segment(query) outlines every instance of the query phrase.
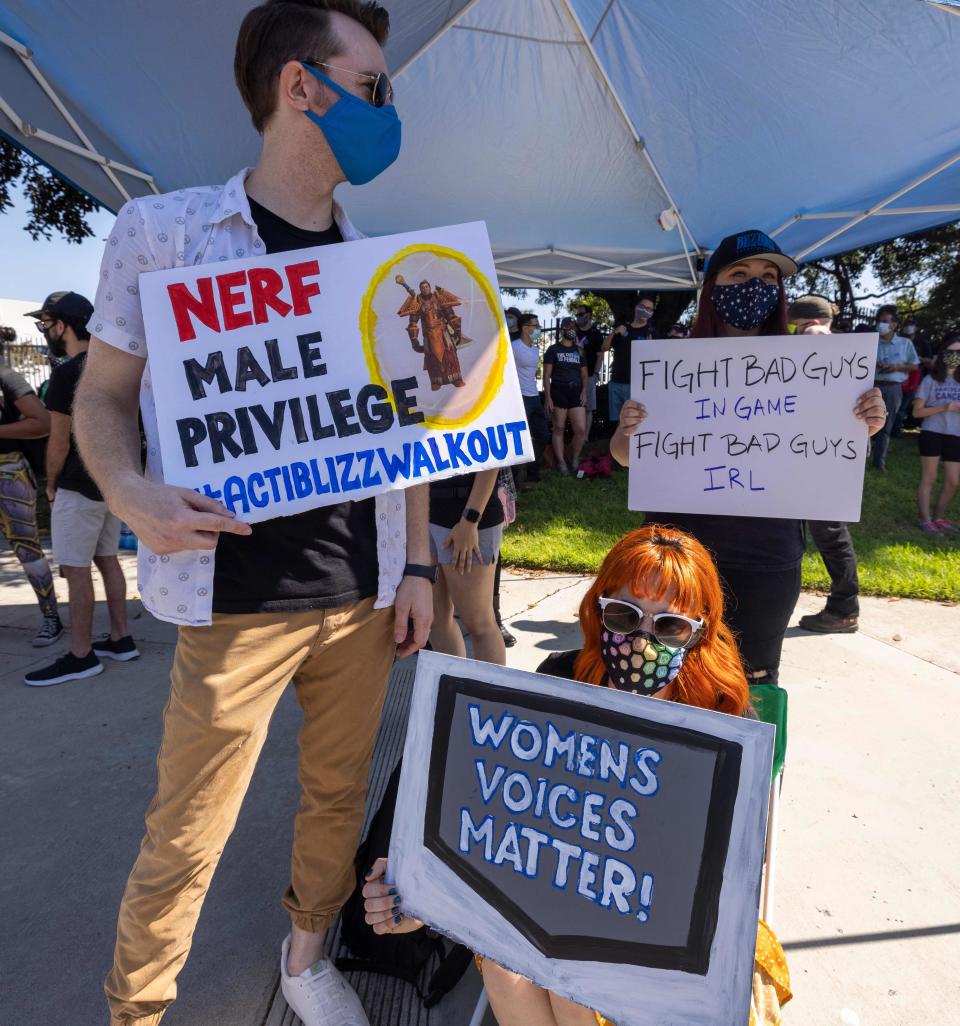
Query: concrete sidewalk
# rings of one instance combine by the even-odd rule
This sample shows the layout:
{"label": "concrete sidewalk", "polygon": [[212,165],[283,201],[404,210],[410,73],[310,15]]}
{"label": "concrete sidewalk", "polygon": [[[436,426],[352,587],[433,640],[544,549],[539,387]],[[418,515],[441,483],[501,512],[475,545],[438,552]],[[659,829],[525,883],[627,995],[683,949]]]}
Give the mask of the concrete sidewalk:
{"label": "concrete sidewalk", "polygon": [[[820,637],[790,630],[781,677],[790,694],[789,746],[783,795],[774,926],[787,948],[796,997],[785,1013],[785,1023],[829,1025],[850,1008],[864,1026],[908,1026],[955,1021],[960,993],[955,969],[960,960],[960,796],[953,733],[960,718],[960,612],[956,605],[865,599],[858,635]],[[33,650],[29,644],[38,619],[35,603],[14,559],[0,552],[0,820],[3,824],[0,1021],[1,1026],[99,1026],[106,1023],[99,986],[110,961],[117,904],[142,833],[143,811],[154,787],[154,764],[175,631],[131,606],[132,628],[144,657],[131,664],[113,664],[98,678],[45,689],[22,687],[22,674],[64,649]],[[190,960],[180,979],[180,997],[164,1021],[172,1026],[262,1026],[273,1004],[278,950],[286,926],[278,901],[286,882],[296,790],[296,736],[300,713],[289,690],[278,709],[235,835],[226,849],[201,918]],[[533,669],[548,652],[578,645],[576,609],[588,582],[578,577],[505,575],[502,610],[521,642],[507,654],[510,665]],[[820,598],[804,595],[793,619],[820,606]]]}

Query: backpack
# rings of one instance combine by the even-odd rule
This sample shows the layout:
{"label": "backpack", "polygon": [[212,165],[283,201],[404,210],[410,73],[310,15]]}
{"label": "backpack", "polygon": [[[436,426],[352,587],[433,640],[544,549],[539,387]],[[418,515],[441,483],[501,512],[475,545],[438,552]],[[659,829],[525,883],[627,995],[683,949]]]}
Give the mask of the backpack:
{"label": "backpack", "polygon": [[454,944],[449,951],[444,941],[426,929],[399,935],[377,935],[365,921],[363,890],[366,874],[377,858],[388,856],[401,769],[399,762],[389,779],[384,795],[355,858],[356,887],[341,911],[341,939],[352,955],[337,957],[336,964],[340,970],[380,973],[404,980],[415,988],[425,1008],[431,1008],[456,985],[474,958],[471,951],[463,945]]}

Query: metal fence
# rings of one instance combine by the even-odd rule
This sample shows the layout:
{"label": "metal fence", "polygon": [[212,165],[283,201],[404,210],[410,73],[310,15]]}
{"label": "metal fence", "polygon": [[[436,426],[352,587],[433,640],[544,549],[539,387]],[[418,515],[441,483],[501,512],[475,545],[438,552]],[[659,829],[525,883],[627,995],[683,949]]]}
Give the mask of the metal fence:
{"label": "metal fence", "polygon": [[51,367],[48,348],[43,342],[35,342],[16,341],[3,346],[3,365],[11,368],[20,374],[37,390],[50,376]]}

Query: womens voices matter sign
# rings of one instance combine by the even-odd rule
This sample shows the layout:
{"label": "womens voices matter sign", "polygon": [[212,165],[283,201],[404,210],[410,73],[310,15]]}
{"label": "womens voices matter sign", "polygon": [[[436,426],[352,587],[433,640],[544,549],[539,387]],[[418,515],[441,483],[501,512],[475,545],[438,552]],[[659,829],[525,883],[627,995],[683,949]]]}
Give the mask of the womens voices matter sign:
{"label": "womens voices matter sign", "polygon": [[484,224],[472,224],[144,274],[140,286],[165,481],[217,498],[242,519],[253,522],[476,470],[528,461],[532,450]]}
{"label": "womens voices matter sign", "polygon": [[866,425],[853,414],[857,398],[873,385],[876,360],[877,334],[855,334],[648,341],[634,344],[630,395],[647,409],[647,417],[630,440],[628,505],[633,510],[815,519],[857,522],[860,518],[864,471],[869,444]]}
{"label": "womens voices matter sign", "polygon": [[406,912],[537,983],[597,1010],[620,1026],[743,1026],[748,1017],[774,728],[767,724],[619,692],[432,653],[420,653],[389,859]]}

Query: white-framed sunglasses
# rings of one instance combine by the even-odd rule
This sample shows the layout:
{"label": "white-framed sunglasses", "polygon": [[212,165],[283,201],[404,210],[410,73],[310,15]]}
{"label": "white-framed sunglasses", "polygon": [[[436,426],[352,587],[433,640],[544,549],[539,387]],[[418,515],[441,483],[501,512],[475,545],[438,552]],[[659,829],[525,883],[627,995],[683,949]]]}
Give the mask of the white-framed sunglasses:
{"label": "white-framed sunglasses", "polygon": [[653,635],[660,643],[670,647],[691,647],[699,638],[705,623],[702,619],[696,619],[671,611],[648,614],[640,607],[626,600],[604,597],[599,597],[602,625],[613,634],[630,635],[640,630],[645,619],[648,615],[653,623]]}

